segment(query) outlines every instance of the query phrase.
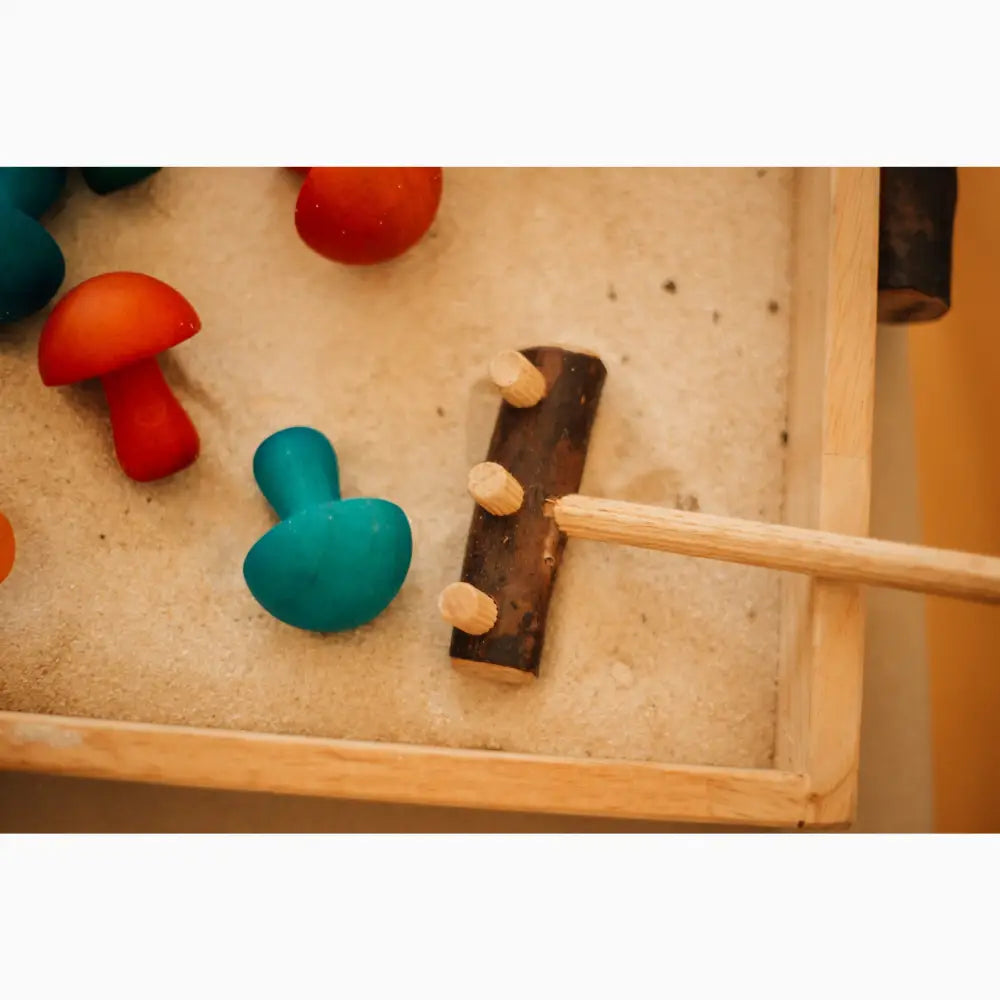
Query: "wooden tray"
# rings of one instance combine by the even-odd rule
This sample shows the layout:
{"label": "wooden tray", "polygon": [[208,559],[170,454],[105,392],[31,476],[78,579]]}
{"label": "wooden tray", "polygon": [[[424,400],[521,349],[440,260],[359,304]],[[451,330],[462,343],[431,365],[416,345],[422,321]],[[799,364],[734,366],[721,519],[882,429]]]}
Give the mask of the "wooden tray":
{"label": "wooden tray", "polygon": [[[184,291],[203,315],[203,333],[173,352],[164,369],[202,432],[206,452],[192,471],[152,488],[137,488],[116,471],[100,393],[41,388],[32,353],[43,316],[13,328],[0,339],[5,436],[0,454],[0,504],[18,532],[18,564],[0,593],[0,768],[187,785],[469,807],[780,827],[836,827],[852,820],[857,782],[863,631],[860,587],[570,540],[554,603],[541,681],[515,694],[451,675],[447,627],[435,618],[434,599],[442,584],[457,578],[469,516],[464,471],[483,457],[496,406],[482,378],[493,351],[566,341],[600,352],[610,370],[584,482],[586,492],[860,534],[867,534],[875,345],[878,170],[447,171],[443,209],[431,237],[398,264],[361,273],[336,268],[301,247],[290,225],[296,180],[279,171],[165,170],[141,188],[102,200],[77,187],[49,226],[68,256],[67,285],[116,267],[150,271]],[[259,614],[240,579],[241,556],[272,520],[249,475],[253,448],[269,432],[299,421],[325,429],[342,455],[345,491],[398,499],[414,521],[416,551],[411,577],[395,605],[371,626],[340,638],[300,635]]]}

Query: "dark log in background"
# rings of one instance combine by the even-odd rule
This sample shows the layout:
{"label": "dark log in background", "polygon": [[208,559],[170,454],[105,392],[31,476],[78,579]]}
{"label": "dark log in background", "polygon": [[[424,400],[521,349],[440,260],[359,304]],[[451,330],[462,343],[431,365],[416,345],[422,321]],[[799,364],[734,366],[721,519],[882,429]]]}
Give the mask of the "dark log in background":
{"label": "dark log in background", "polygon": [[957,193],[957,168],[887,167],[880,170],[880,216],[879,231],[878,322],[893,324],[925,322],[940,318],[951,306],[952,245]]}
{"label": "dark log in background", "polygon": [[542,371],[547,384],[547,395],[532,408],[518,408],[502,401],[485,461],[498,462],[524,486],[523,508],[511,516],[494,516],[476,505],[470,528],[461,578],[492,597],[499,607],[496,625],[482,637],[453,630],[450,652],[455,668],[509,682],[529,681],[538,675],[549,605],[566,538],[544,512],[545,499],[579,492],[590,436],[607,370],[598,357],[553,347],[535,347],[521,352]]}

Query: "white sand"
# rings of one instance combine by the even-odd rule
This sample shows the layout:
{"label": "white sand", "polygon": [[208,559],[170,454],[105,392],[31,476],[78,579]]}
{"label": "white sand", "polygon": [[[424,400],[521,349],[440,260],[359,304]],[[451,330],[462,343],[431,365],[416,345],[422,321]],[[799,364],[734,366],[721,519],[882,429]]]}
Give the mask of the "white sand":
{"label": "white sand", "polygon": [[[454,674],[448,661],[449,628],[435,615],[436,593],[459,573],[471,509],[464,482],[468,466],[483,459],[498,403],[485,378],[490,356],[501,349],[564,341],[598,351],[610,369],[582,487],[585,492],[769,520],[781,518],[788,320],[791,171],[739,170],[447,170],[441,212],[430,237],[402,260],[373,270],[349,270],[323,260],[300,243],[292,225],[297,176],[277,170],[166,169],[139,188],[101,199],[77,183],[51,226],[68,259],[67,287],[107,269],[145,270],[175,285],[201,312],[203,332],[169,354],[163,369],[202,433],[203,454],[196,466],[168,482],[141,486],[127,481],[115,462],[106,410],[99,386],[48,390],[38,378],[35,349],[43,316],[0,332],[0,505],[18,532],[18,565],[0,591],[0,708],[342,737],[684,762],[766,766],[772,755],[779,613],[778,579],[765,571],[570,540],[553,601],[540,682],[513,690]],[[241,579],[242,557],[273,520],[251,476],[251,455],[266,434],[295,423],[312,424],[332,437],[341,461],[344,495],[382,495],[403,505],[415,527],[415,560],[403,593],[381,618],[355,633],[328,637],[300,633],[266,616]]]}

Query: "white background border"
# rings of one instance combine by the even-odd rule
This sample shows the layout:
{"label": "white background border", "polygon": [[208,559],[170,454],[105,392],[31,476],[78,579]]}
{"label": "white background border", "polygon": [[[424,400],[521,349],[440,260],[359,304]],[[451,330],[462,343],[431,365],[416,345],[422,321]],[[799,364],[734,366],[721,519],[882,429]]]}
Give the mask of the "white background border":
{"label": "white background border", "polygon": [[2,146],[6,162],[192,165],[384,164],[483,165],[794,165],[987,164],[1000,162],[996,109],[997,51],[992,19],[965,0],[938,3],[873,0],[649,3],[629,0],[589,5],[516,0],[496,4],[339,2],[259,5],[183,0],[153,5],[119,2],[35,3],[13,0],[4,6]]}
{"label": "white background border", "polygon": [[[990,19],[972,20],[969,3],[797,3],[577,4],[307,4],[133,3],[11,3],[3,7],[1,160],[8,164],[280,165],[318,163],[477,165],[629,165],[1000,164],[996,38]],[[995,994],[996,837],[734,836],[340,837],[7,837],[0,840],[0,988],[2,996],[201,997],[401,997],[728,996],[821,997]]]}

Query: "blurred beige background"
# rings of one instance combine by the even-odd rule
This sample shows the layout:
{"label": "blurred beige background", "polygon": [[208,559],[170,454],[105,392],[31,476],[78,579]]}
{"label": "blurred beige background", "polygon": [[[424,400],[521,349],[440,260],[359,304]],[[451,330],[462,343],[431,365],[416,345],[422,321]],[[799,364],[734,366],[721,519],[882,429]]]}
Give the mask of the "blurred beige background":
{"label": "blurred beige background", "polygon": [[[959,168],[959,197],[955,226],[951,311],[936,323],[912,327],[909,333],[923,539],[926,544],[1000,556],[1000,470],[996,458],[1000,421],[1000,346],[996,318],[996,285],[1000,254],[996,233],[1000,222],[1000,170],[993,168]],[[932,738],[935,791],[934,829],[941,832],[1000,832],[1000,607],[931,597],[927,602],[927,636],[933,718]]]}
{"label": "blurred beige background", "polygon": [[[652,832],[671,828],[650,824],[440,809],[137,785],[26,774],[0,774],[0,832]],[[930,832],[933,827],[930,722],[923,597],[888,591],[869,591],[868,649],[865,682],[858,819],[855,832]],[[921,540],[921,513],[917,500],[913,405],[906,329],[887,327],[879,330],[871,534],[910,542]]]}

